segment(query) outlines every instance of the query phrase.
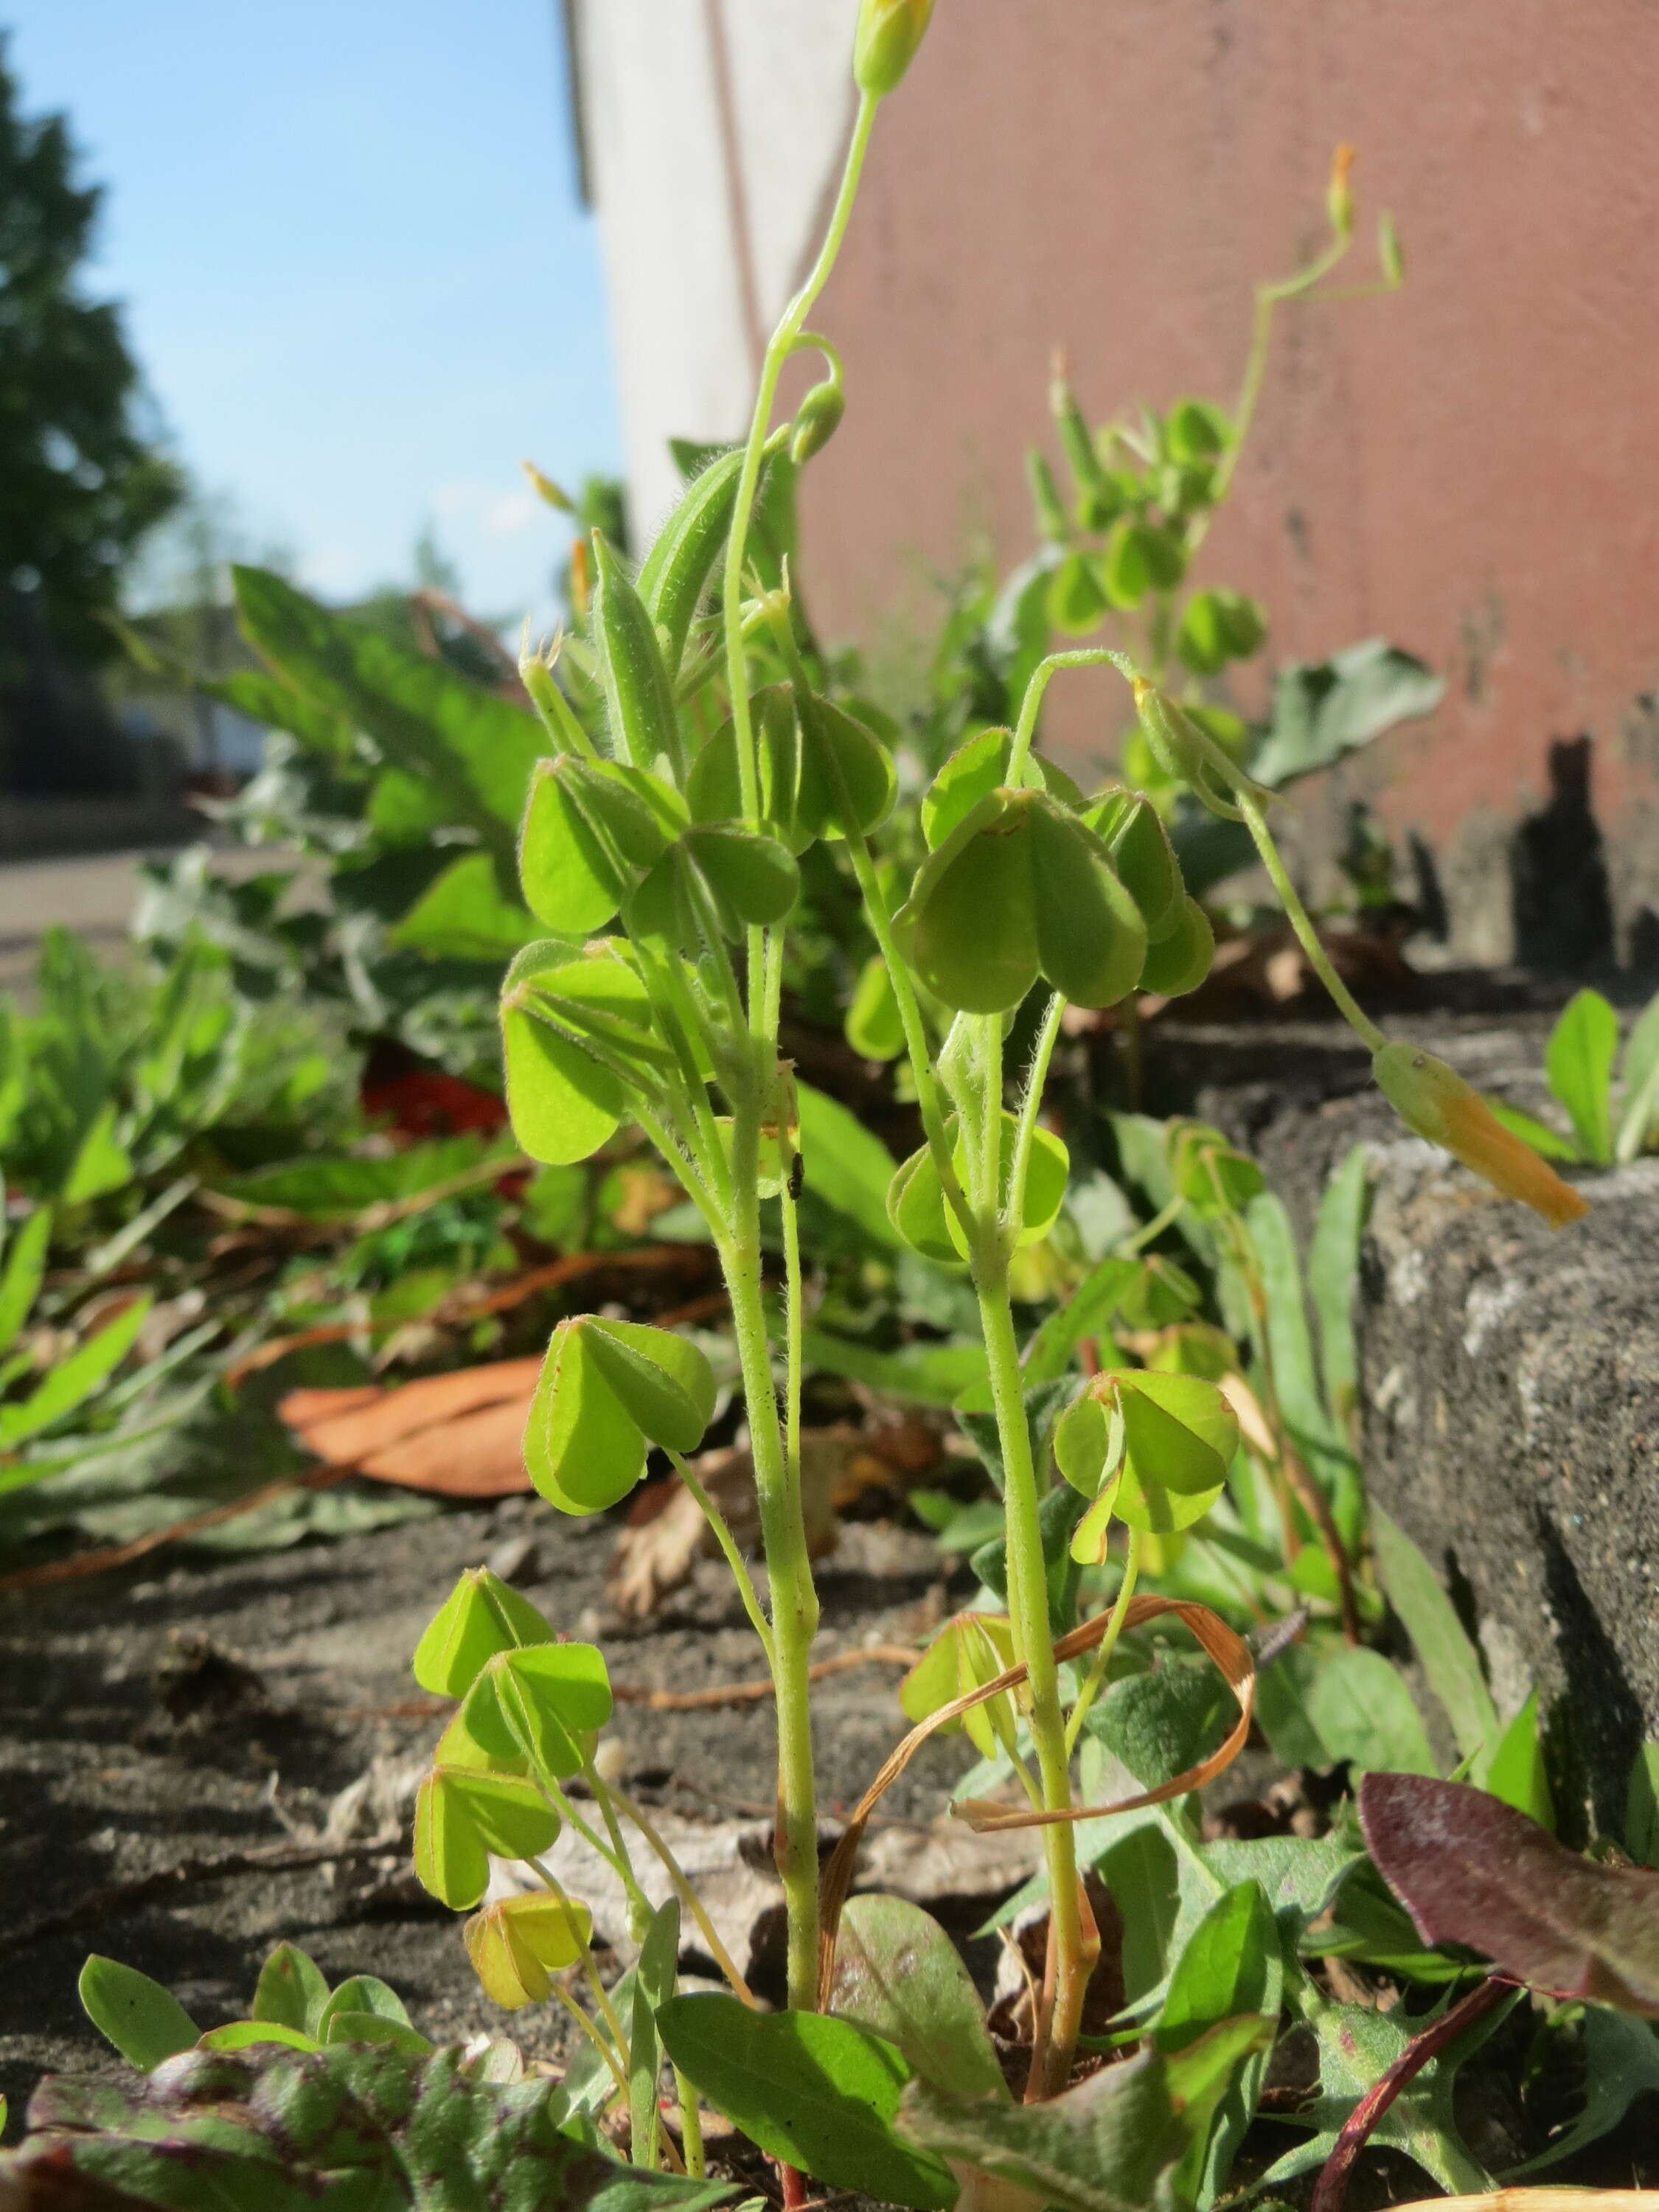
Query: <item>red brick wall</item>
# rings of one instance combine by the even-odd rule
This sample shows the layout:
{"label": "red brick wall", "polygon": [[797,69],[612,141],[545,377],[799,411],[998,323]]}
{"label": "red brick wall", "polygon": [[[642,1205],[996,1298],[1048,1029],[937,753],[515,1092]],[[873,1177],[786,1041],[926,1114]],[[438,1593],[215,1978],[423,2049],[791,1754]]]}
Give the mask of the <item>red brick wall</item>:
{"label": "red brick wall", "polygon": [[[1047,360],[1062,343],[1091,419],[1132,398],[1233,392],[1246,346],[1254,279],[1287,270],[1321,237],[1326,166],[1337,139],[1355,143],[1364,262],[1377,209],[1393,208],[1407,253],[1408,287],[1393,298],[1286,313],[1233,508],[1211,535],[1200,574],[1253,590],[1269,608],[1274,653],[1308,657],[1377,632],[1424,655],[1448,678],[1448,700],[1433,721],[1387,738],[1349,778],[1395,829],[1418,828],[1440,854],[1464,949],[1491,957],[1509,951],[1504,849],[1510,825],[1546,798],[1550,739],[1594,733],[1594,805],[1608,836],[1622,928],[1659,896],[1659,730],[1634,705],[1659,679],[1659,12],[1650,0],[943,0],[921,58],[882,118],[854,230],[819,318],[848,352],[850,413],[811,478],[806,514],[816,611],[833,628],[872,635],[897,607],[917,605],[915,554],[950,565],[974,520],[989,523],[1009,561],[1030,547],[1022,447],[1046,433]],[[1097,743],[1109,694],[1088,690],[1060,702],[1066,738]],[[1330,793],[1309,802],[1311,828],[1336,812]]]}

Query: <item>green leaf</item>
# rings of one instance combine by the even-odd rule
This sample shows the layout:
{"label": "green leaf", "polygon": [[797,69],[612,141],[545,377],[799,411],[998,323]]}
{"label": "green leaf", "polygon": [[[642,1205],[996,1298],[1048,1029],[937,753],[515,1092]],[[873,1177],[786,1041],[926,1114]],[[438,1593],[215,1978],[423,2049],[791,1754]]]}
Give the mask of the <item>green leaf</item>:
{"label": "green leaf", "polygon": [[1485,1759],[1496,1747],[1503,1732],[1476,1651],[1426,1559],[1386,1511],[1373,1500],[1370,1507],[1371,1537],[1379,1577],[1389,1602],[1410,1636],[1431,1687],[1447,1714],[1461,1754],[1466,1759]]}
{"label": "green leaf", "polygon": [[27,1398],[0,1407],[0,1451],[7,1451],[51,1427],[90,1400],[129,1352],[153,1305],[153,1295],[143,1293],[59,1364]]}
{"label": "green leaf", "polygon": [[844,1020],[844,1032],[848,1042],[860,1057],[880,1062],[894,1060],[905,1051],[905,1033],[898,1001],[886,961],[873,954],[865,963],[854,990]]}
{"label": "green leaf", "polygon": [[318,2049],[318,2039],[304,2032],[276,2022],[248,2020],[229,2023],[204,2033],[200,2039],[199,2047],[204,2051],[234,2052],[264,2045],[308,2051]]}
{"label": "green leaf", "polygon": [[1577,1161],[1582,1158],[1577,1144],[1538,1118],[1502,1099],[1488,1095],[1485,1102],[1499,1123],[1531,1146],[1547,1158]]}
{"label": "green leaf", "polygon": [[510,878],[514,837],[524,811],[530,776],[544,745],[536,718],[453,672],[444,663],[406,651],[380,633],[331,613],[270,572],[239,567],[233,571],[242,626],[254,647],[316,703],[368,733],[390,763],[443,792],[453,820],[477,831],[501,865],[503,889]]}
{"label": "green leaf", "polygon": [[[979,802],[1006,785],[1013,742],[1012,731],[992,726],[978,732],[960,744],[939,769],[922,799],[921,825],[928,848],[936,848]],[[1034,752],[1028,754],[1021,787],[1048,790],[1070,808],[1081,805],[1081,794],[1070,775],[1042,756]]]}
{"label": "green leaf", "polygon": [[1437,1771],[1425,1728],[1402,1674],[1381,1654],[1364,1646],[1338,1646],[1315,1671],[1307,1692],[1307,1714],[1327,1755],[1318,1764],[1331,1766],[1346,1759],[1359,1768],[1433,1776]]}
{"label": "green leaf", "polygon": [[541,1853],[556,1838],[559,1818],[534,1783],[512,1775],[436,1766],[421,1784],[416,1801],[414,1850],[416,1873],[425,1887],[453,1910],[469,1909],[481,1899],[488,1883],[489,1853],[517,1859]]}
{"label": "green leaf", "polygon": [[293,1943],[283,1942],[268,1955],[259,1974],[252,2009],[252,2020],[279,2024],[315,2038],[319,2035],[322,2016],[331,1995],[325,1978],[310,1957]]}
{"label": "green leaf", "polygon": [[462,1571],[451,1594],[421,1638],[411,1663],[416,1683],[433,1695],[465,1697],[488,1662],[501,1651],[552,1642],[554,1632],[538,1608],[486,1567]]}
{"label": "green leaf", "polygon": [[1148,1533],[1166,1534],[1193,1525],[1207,1513],[1219,1495],[1237,1443],[1237,1419],[1216,1386],[1199,1377],[1146,1370],[1124,1374],[1118,1398],[1122,1426],[1124,1459],[1113,1510],[1129,1526]]}
{"label": "green leaf", "polygon": [[654,2170],[659,2162],[659,2086],[661,2057],[655,2021],[657,2011],[675,1997],[679,1936],[679,1900],[672,1894],[653,1915],[642,1942],[637,1964],[629,2021],[629,2076],[633,2162]]}
{"label": "green leaf", "polygon": [[117,1109],[112,1101],[100,1109],[78,1141],[57,1195],[66,1206],[85,1203],[125,1187],[134,1176],[131,1156],[116,1134]]}
{"label": "green leaf", "polygon": [[562,1780],[580,1771],[585,1761],[583,1735],[605,1725],[611,1713],[611,1693],[605,1660],[595,1645],[579,1644],[547,1644],[498,1655],[490,1663],[483,1678],[516,1747],[534,1763],[537,1771]]}
{"label": "green leaf", "polygon": [[1321,1376],[1327,1407],[1338,1421],[1346,1425],[1356,1409],[1358,1368],[1353,1319],[1360,1246],[1370,1195],[1364,1146],[1357,1144],[1346,1154],[1322,1193],[1308,1259],[1308,1283],[1319,1330]]}
{"label": "green leaf", "polygon": [[751,827],[719,823],[695,825],[684,832],[681,842],[712,891],[721,926],[735,939],[748,927],[773,926],[785,919],[799,896],[800,878],[798,865],[784,842]]}
{"label": "green leaf", "polygon": [[77,1983],[80,2002],[93,2023],[129,2063],[147,2073],[176,2053],[194,2045],[201,2032],[169,1991],[146,1975],[116,1960],[94,1954],[88,1958]]}
{"label": "green leaf", "polygon": [[1540,2153],[1504,2174],[1505,2182],[1511,2184],[1570,2157],[1619,2126],[1639,2096],[1659,2096],[1659,2039],[1650,2023],[1592,2005],[1584,2008],[1580,2025],[1583,2051],[1584,2101],[1576,2118]]}
{"label": "green leaf", "polygon": [[953,1405],[964,1391],[984,1381],[988,1369],[982,1345],[963,1341],[915,1342],[885,1352],[808,1324],[804,1332],[804,1356],[807,1370],[837,1376],[896,1400],[946,1407]]}
{"label": "green leaf", "polygon": [[1097,628],[1107,611],[1108,599],[1097,562],[1087,556],[1075,551],[1065,554],[1054,570],[1048,588],[1046,605],[1048,620],[1053,628],[1072,637],[1086,635]]}
{"label": "green leaf", "polygon": [[[1250,1880],[1234,1886],[1212,1907],[1189,1937],[1175,1966],[1153,2036],[1154,2047],[1167,2055],[1186,2051],[1220,2024],[1247,2016],[1278,2021],[1285,1978],[1279,1930],[1261,1884]],[[1248,2052],[1236,2069],[1230,2066],[1221,2083],[1212,2120],[1206,2131],[1195,2131],[1182,2162],[1182,2176],[1195,2201],[1211,2204],[1223,2193],[1235,2156],[1254,2116],[1268,2063],[1270,2036]]]}
{"label": "green leaf", "polygon": [[54,1218],[51,1208],[38,1206],[13,1238],[0,1279],[0,1353],[9,1352],[31,1314],[45,1272]]}
{"label": "green leaf", "polygon": [[1538,1692],[1533,1691],[1498,1743],[1481,1782],[1486,1790],[1553,1833],[1556,1827],[1556,1814],[1543,1753]]}
{"label": "green leaf", "polygon": [[1103,2069],[1048,2102],[1015,2106],[975,2100],[919,2079],[907,2090],[900,2112],[903,2134],[928,2150],[1030,2193],[1031,2202],[1065,2212],[1146,2212],[1159,2200],[1159,2181],[1178,2160],[1188,2136],[1170,2090],[1167,2061],[1157,2053],[1147,2051]]}
{"label": "green leaf", "polygon": [[[626,872],[580,799],[585,763],[576,756],[539,763],[532,782],[519,848],[520,877],[526,900],[538,919],[560,936],[582,937],[602,927],[615,915],[627,882]],[[648,827],[652,818],[641,805],[640,811]]]}
{"label": "green leaf", "polygon": [[1322,664],[1285,663],[1277,672],[1267,740],[1249,763],[1249,773],[1257,781],[1276,790],[1333,763],[1400,723],[1431,713],[1444,696],[1444,684],[1424,663],[1378,638],[1346,648]]}
{"label": "green leaf", "polygon": [[1553,1027],[1546,1052],[1546,1069],[1551,1091],[1567,1113],[1585,1157],[1595,1164],[1610,1165],[1613,1158],[1611,1094],[1613,1069],[1620,1042],[1619,1017],[1604,996],[1593,989],[1582,989],[1574,995]]}
{"label": "green leaf", "polygon": [[830,2010],[896,2045],[915,2073],[938,2086],[1006,2104],[1011,2096],[985,2022],[984,2008],[959,1952],[939,1923],[917,1904],[898,1898],[861,1893],[849,1900],[842,1915]]}
{"label": "green leaf", "polygon": [[836,1212],[848,1217],[874,1244],[891,1251],[901,1243],[887,1214],[887,1194],[896,1167],[885,1145],[848,1107],[806,1083],[797,1083],[796,1091],[805,1186]]}
{"label": "green leaf", "polygon": [[1625,1088],[1623,1110],[1615,1146],[1616,1158],[1623,1164],[1633,1160],[1647,1147],[1659,1121],[1659,995],[1656,995],[1635,1022],[1626,1047],[1622,1072]]}
{"label": "green leaf", "polygon": [[266,2045],[236,2052],[186,2051],[134,2089],[58,2079],[39,2092],[33,2109],[40,2131],[3,2168],[26,2191],[36,2160],[64,2191],[63,2167],[139,2203],[196,2212],[478,2212],[483,2208],[579,2207],[581,2212],[699,2212],[734,2193],[727,2184],[693,2182],[623,2165],[579,2123],[559,2083],[526,2074],[519,2053],[501,2039],[475,2056],[459,2048],[417,2052],[406,2030],[374,2021],[397,2039],[369,2048],[335,2043],[313,2053]]}
{"label": "green leaf", "polygon": [[1636,1863],[1659,1870],[1659,1744],[1650,1743],[1642,1746],[1632,1766],[1627,1791],[1625,1847]]}
{"label": "green leaf", "polygon": [[[1260,2179],[1259,2185],[1278,2185],[1324,2166],[1355,2107],[1403,2057],[1415,2033],[1430,2023],[1355,2005],[1328,2005],[1316,2012],[1310,2023],[1317,2038],[1320,2077],[1319,2096],[1283,2119],[1314,2130],[1310,2141],[1284,2154]],[[1456,2124],[1453,2100],[1458,2069],[1488,2039],[1513,2003],[1490,2012],[1431,2060],[1407,2083],[1368,2137],[1371,2148],[1397,2149],[1414,2160],[1439,2187],[1452,2194],[1486,2195],[1495,2187],[1492,2178],[1468,2151]]]}
{"label": "green leaf", "polygon": [[501,892],[498,868],[487,852],[473,852],[459,858],[438,877],[386,938],[391,946],[419,953],[427,958],[478,961],[507,960],[540,934],[538,921],[526,908]]}
{"label": "green leaf", "polygon": [[1152,1672],[1128,1675],[1112,1684],[1085,1719],[1085,1728],[1121,1762],[1142,1789],[1160,1788],[1198,1763],[1226,1736],[1229,1711],[1237,1715],[1229,1691],[1213,1668],[1206,1663],[1170,1659]]}
{"label": "green leaf", "polygon": [[1195,899],[1183,896],[1175,924],[1158,942],[1149,945],[1138,986],[1144,993],[1173,999],[1195,990],[1209,974],[1214,954],[1214,934],[1207,915]]}
{"label": "green leaf", "polygon": [[507,1100],[515,1136],[527,1154],[545,1164],[563,1165],[586,1158],[615,1133],[627,1110],[628,1091],[617,1068],[641,1055],[636,1031],[647,1030],[652,1018],[648,992],[636,970],[621,957],[571,957],[568,945],[545,942],[526,948],[509,968],[503,985],[502,1020]]}
{"label": "green leaf", "polygon": [[217,1187],[223,1196],[244,1206],[280,1209],[319,1223],[348,1222],[370,1207],[416,1198],[485,1167],[493,1157],[501,1157],[502,1172],[512,1162],[510,1149],[470,1135],[418,1145],[382,1158],[324,1155],[306,1157],[222,1181]]}
{"label": "green leaf", "polygon": [[887,2203],[940,2212],[955,2202],[957,2185],[944,2160],[902,2142],[891,2124],[911,2070],[896,2046],[844,2020],[794,2011],[764,2015],[722,1994],[678,1997],[658,2010],[657,2027],[671,2058],[702,2094],[763,2150],[831,2186],[862,2191]]}
{"label": "green leaf", "polygon": [[1028,1385],[1060,1377],[1070,1370],[1077,1347],[1085,1338],[1109,1335],[1110,1323],[1123,1295],[1139,1280],[1140,1268],[1133,1257],[1109,1255],[1097,1262],[1065,1303],[1042,1323],[1027,1345],[1023,1359],[1023,1379]]}

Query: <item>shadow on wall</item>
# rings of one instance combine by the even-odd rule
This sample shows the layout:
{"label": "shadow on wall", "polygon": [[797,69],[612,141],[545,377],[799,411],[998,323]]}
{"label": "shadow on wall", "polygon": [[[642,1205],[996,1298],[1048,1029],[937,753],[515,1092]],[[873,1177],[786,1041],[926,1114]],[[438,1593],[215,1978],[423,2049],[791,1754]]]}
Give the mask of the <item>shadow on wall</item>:
{"label": "shadow on wall", "polygon": [[1613,967],[1617,960],[1612,900],[1603,837],[1591,807],[1593,740],[1588,735],[1550,744],[1548,766],[1551,794],[1547,805],[1517,825],[1509,853],[1516,963],[1542,974],[1574,976]]}

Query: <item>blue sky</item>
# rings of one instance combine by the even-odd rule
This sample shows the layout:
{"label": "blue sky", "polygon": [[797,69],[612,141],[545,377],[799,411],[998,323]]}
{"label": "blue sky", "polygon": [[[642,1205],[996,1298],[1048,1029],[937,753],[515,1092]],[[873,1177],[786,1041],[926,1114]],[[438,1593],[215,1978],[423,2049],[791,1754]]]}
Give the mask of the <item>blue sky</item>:
{"label": "blue sky", "polygon": [[566,551],[567,532],[526,490],[517,464],[527,454],[561,482],[617,465],[620,450],[595,227],[577,201],[558,3],[555,0],[0,0],[25,113],[66,110],[88,179],[107,187],[91,289],[125,303],[128,333],[179,453],[204,487],[227,495],[252,550],[280,544],[313,589],[342,595],[410,574],[415,537],[430,522],[478,611],[499,616],[550,605],[549,573]]}

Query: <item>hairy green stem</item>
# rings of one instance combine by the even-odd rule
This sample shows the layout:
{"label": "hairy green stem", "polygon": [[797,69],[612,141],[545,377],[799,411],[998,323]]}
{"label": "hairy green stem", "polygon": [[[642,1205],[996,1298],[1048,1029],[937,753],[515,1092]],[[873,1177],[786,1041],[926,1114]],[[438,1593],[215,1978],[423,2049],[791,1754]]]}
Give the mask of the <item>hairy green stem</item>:
{"label": "hairy green stem", "polygon": [[671,1848],[642,1808],[619,1789],[612,1793],[619,1808],[638,1829],[667,1873],[677,1894],[694,1921],[713,1959],[725,1974],[736,1996],[751,2007],[755,2002],[753,1993],[721,1940],[701,1900]]}
{"label": "hairy green stem", "polygon": [[685,2169],[688,2179],[702,2179],[707,2172],[700,2106],[696,2090],[677,2065],[672,2069],[680,2115]]}
{"label": "hairy green stem", "polygon": [[[1004,1466],[1009,1608],[1017,1657],[1028,1668],[1031,1733],[1045,1808],[1063,1810],[1072,1804],[1069,1756],[1048,1604],[1048,1586],[1040,1521],[1040,1495],[1025,1413],[1005,1261],[988,1279],[975,1275],[983,1338]],[[1053,2087],[1062,2086],[1069,2072],[1086,1982],[1073,1828],[1059,1822],[1043,1829],[1057,1963],[1054,2007],[1050,2034],[1048,2081]]]}
{"label": "hairy green stem", "polygon": [[626,2097],[629,2088],[627,2075],[610,2042],[590,2017],[559,1983],[554,1982],[550,1987],[550,1995],[568,2012],[581,2031],[598,2050],[622,2094]]}
{"label": "hairy green stem", "polygon": [[[775,1854],[787,1911],[787,1992],[792,2009],[816,2008],[818,1933],[818,1870],[809,1668],[818,1613],[799,1485],[792,1482],[779,1417],[763,1295],[757,1209],[752,1211],[743,1237],[722,1249],[748,1416],[763,1547],[769,1571],[772,1625],[771,1670],[775,1684],[779,1765]],[[739,1186],[754,1189],[753,1170],[745,1187],[742,1158],[755,1155],[753,1108],[735,1116],[734,1146]]]}
{"label": "hairy green stem", "polygon": [[759,770],[750,704],[742,630],[742,576],[763,456],[781,371],[833,268],[848,228],[878,102],[866,94],[861,97],[835,204],[814,265],[786,308],[769,343],[762,364],[755,406],[735,495],[725,559],[722,596],[729,688],[736,739],[743,814],[752,820],[760,813]]}
{"label": "hairy green stem", "polygon": [[770,1668],[775,1662],[772,1633],[750,1573],[728,1524],[717,1504],[684,1458],[672,1451],[667,1454],[681,1480],[698,1504],[733,1575],[744,1610],[760,1640]]}
{"label": "hairy green stem", "polygon": [[1042,697],[1053,676],[1062,670],[1110,664],[1127,675],[1133,675],[1133,665],[1128,657],[1115,649],[1101,647],[1067,650],[1047,656],[1034,671],[1027,684],[1015,731],[1006,779],[1007,786],[1014,788],[1031,748]]}
{"label": "hairy green stem", "polygon": [[1387,1044],[1386,1036],[1365,1013],[1337,973],[1304,906],[1270,834],[1259,803],[1240,781],[1235,781],[1234,787],[1239,810],[1303,951],[1341,1013],[1374,1054]]}
{"label": "hairy green stem", "polygon": [[1051,999],[1033,1051],[1018,1116],[1014,1146],[1003,1214],[1004,1230],[1011,1242],[1017,1242],[1024,1221],[1025,1188],[1042,1093],[1066,1005],[1063,996],[1056,992]]}
{"label": "hairy green stem", "polygon": [[1139,1577],[1141,1550],[1141,1532],[1133,1528],[1128,1531],[1127,1556],[1122,1577],[1109,1623],[1066,1725],[1066,1741],[1068,1754],[1073,1750],[1085,1718],[1103,1686]]}

